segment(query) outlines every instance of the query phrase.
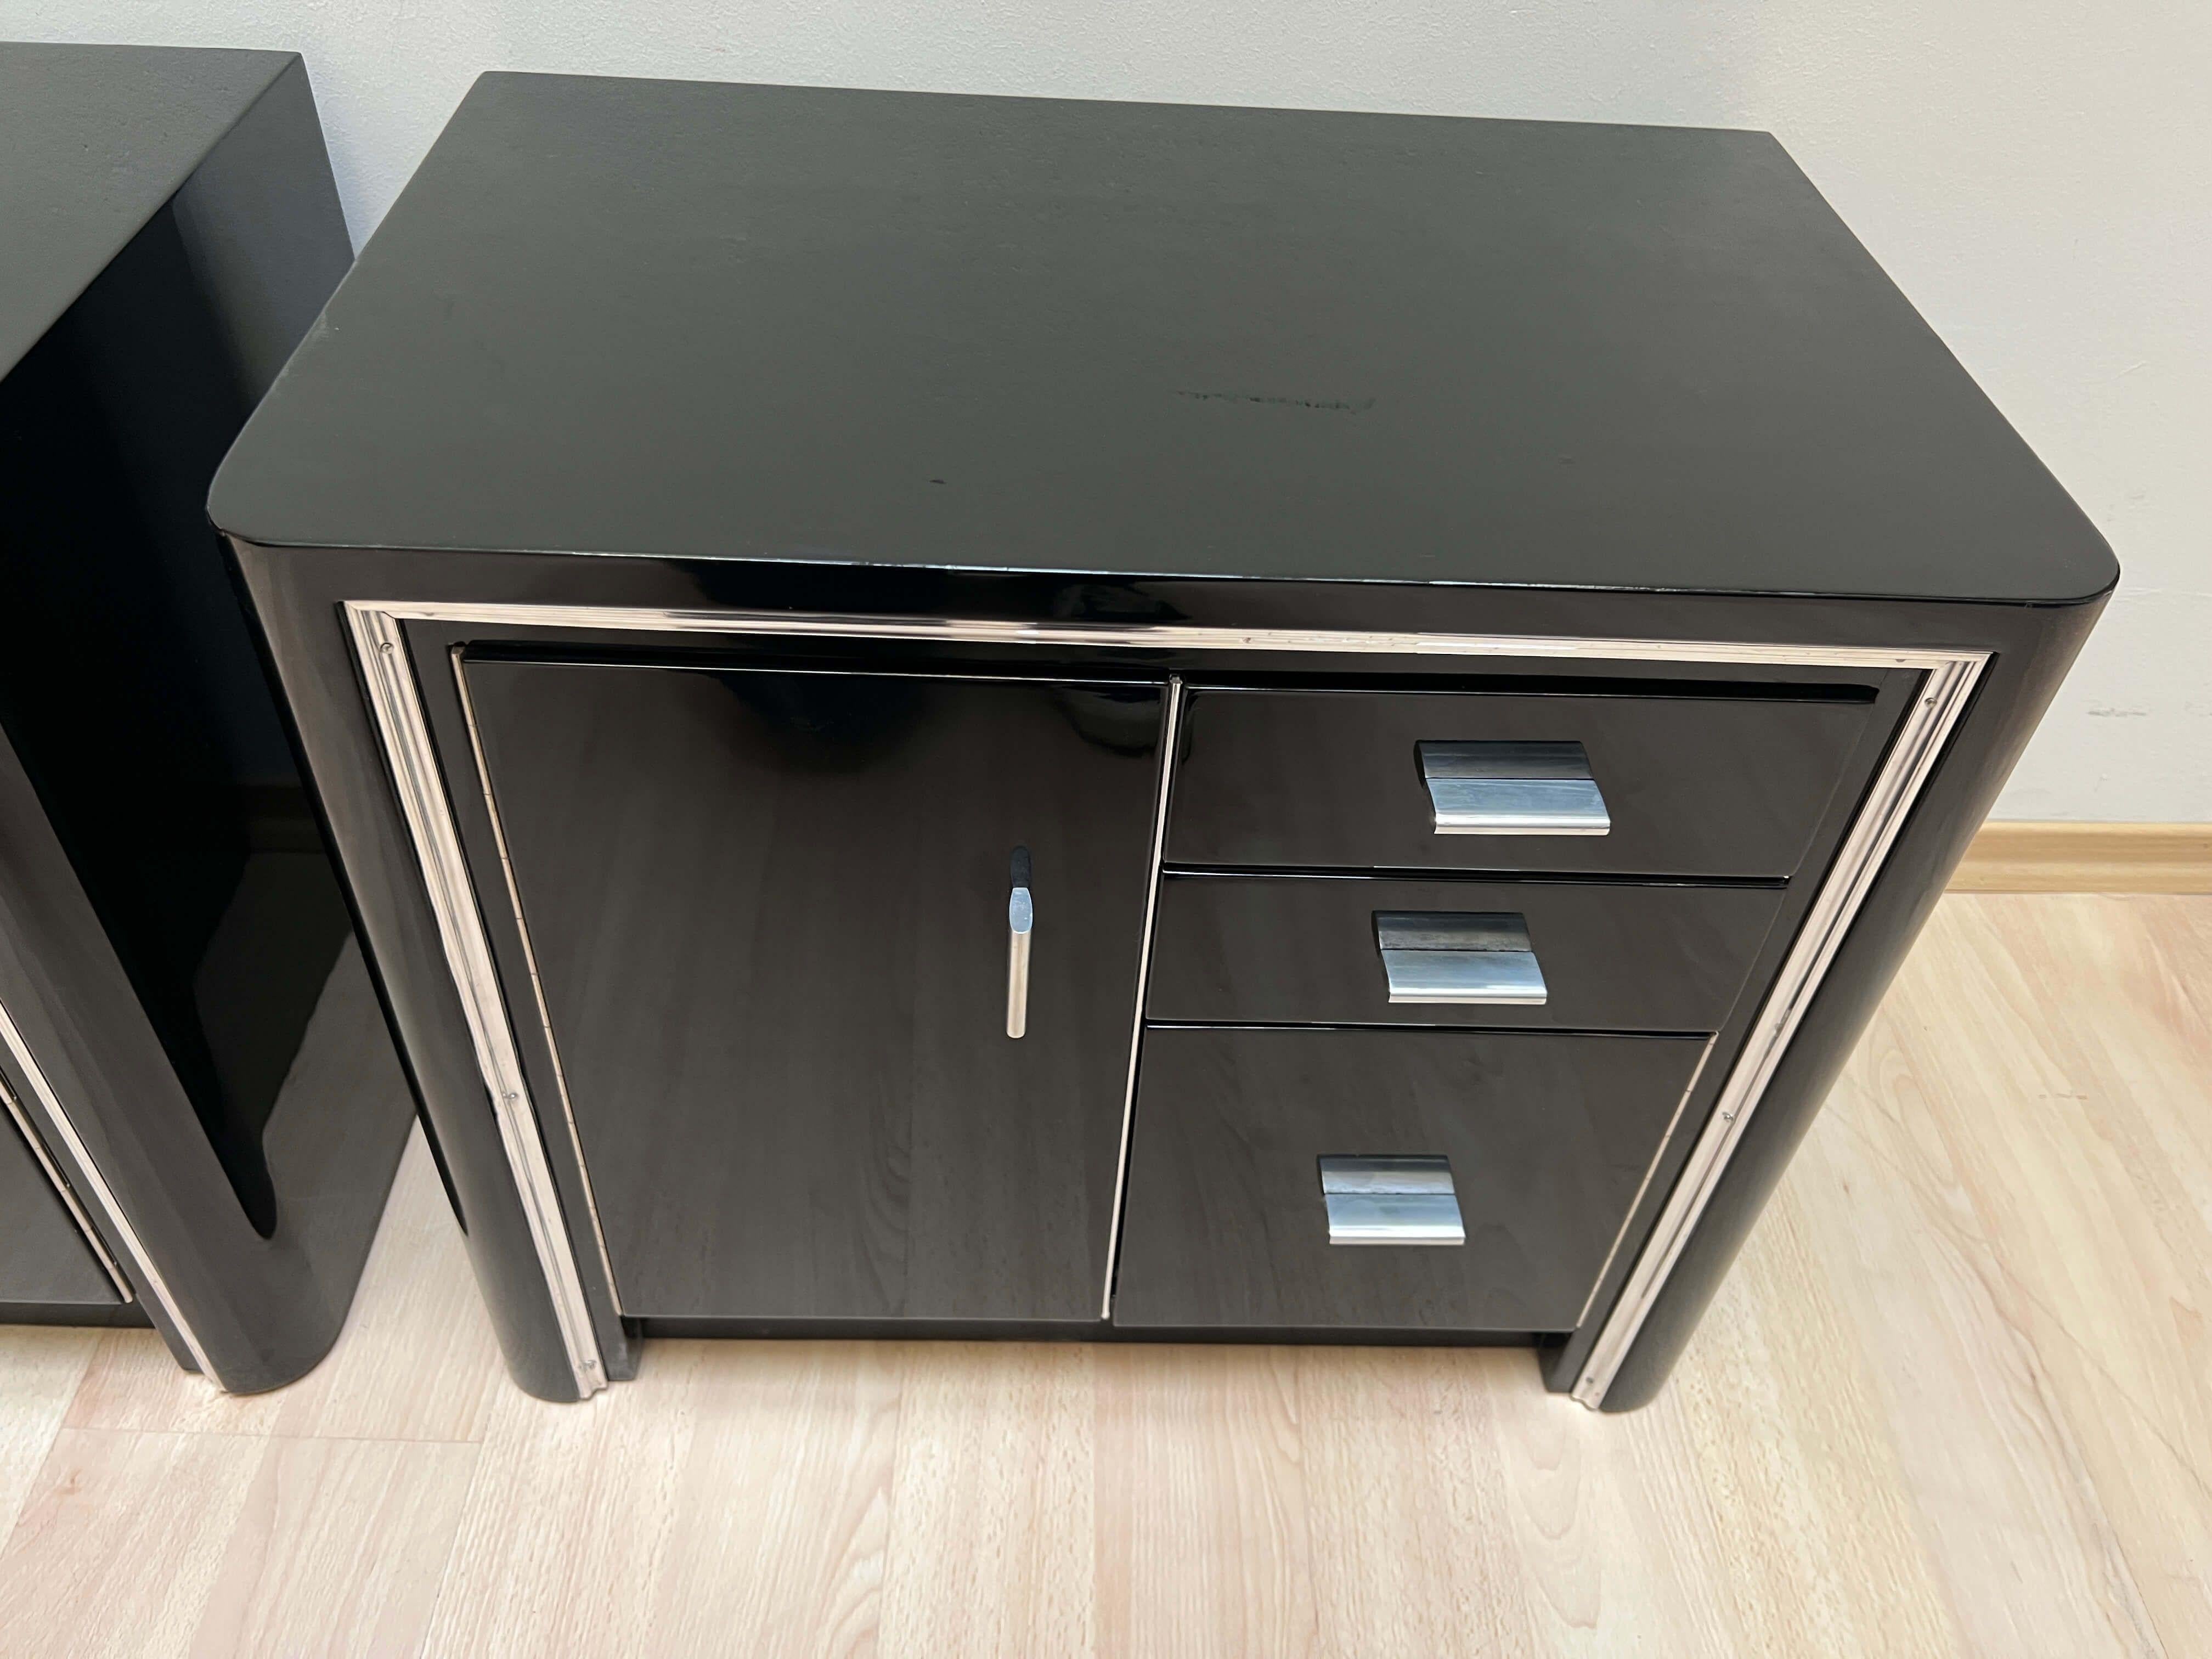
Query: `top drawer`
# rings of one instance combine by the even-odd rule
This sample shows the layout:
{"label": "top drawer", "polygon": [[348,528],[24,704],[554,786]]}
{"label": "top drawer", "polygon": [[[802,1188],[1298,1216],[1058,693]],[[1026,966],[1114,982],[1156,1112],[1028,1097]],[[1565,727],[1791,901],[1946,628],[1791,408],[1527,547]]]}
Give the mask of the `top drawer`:
{"label": "top drawer", "polygon": [[1875,711],[1870,688],[1866,701],[1614,695],[1200,690],[1191,693],[1172,800],[1166,856],[1172,863],[1226,866],[1576,871],[1656,876],[1787,877],[1795,872]]}

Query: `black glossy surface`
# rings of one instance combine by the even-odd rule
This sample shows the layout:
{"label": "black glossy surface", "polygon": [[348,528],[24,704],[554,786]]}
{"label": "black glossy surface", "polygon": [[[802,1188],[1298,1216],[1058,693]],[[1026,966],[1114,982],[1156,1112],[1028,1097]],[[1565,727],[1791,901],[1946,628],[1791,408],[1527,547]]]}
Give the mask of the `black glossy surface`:
{"label": "black glossy surface", "polygon": [[190,179],[254,101],[299,61],[287,52],[0,42],[0,374],[24,355]]}
{"label": "black glossy surface", "polygon": [[9,518],[0,564],[0,721],[67,849],[73,866],[241,1198],[264,1233],[276,1220],[260,1138],[288,1061],[349,927],[343,904],[299,788],[282,728],[203,505],[205,483],[251,404],[224,334],[221,308],[200,286],[174,212],[164,209],[0,384],[0,497]]}
{"label": "black glossy surface", "polygon": [[0,1304],[112,1304],[121,1301],[116,1289],[28,1145],[0,1108],[0,1218],[4,1218],[5,1249],[0,1249]]}
{"label": "black glossy surface", "polygon": [[[1601,883],[1422,881],[1335,877],[1168,876],[1162,883],[1147,1008],[1149,1018],[1176,1022],[1528,1027],[1592,1030],[1711,1032],[1726,1018],[1782,902],[1778,890]],[[1547,1001],[1536,1006],[1391,1003],[1375,933],[1376,912],[1521,914],[1547,983]]]}
{"label": "black glossy surface", "polygon": [[[291,1381],[327,1350],[349,1304],[409,1122],[407,1093],[349,933],[349,920],[204,496],[222,451],[345,268],[350,253],[303,65],[290,54],[0,46],[0,1000],[222,1385],[245,1391]],[[0,1068],[78,1192],[94,1191],[12,1056]],[[136,1271],[116,1222],[95,1212],[117,1260]],[[149,1301],[180,1360],[188,1346]]]}
{"label": "black glossy surface", "polygon": [[[1704,696],[1459,695],[1435,692],[1195,690],[1189,699],[1166,852],[1170,862],[1212,866],[1559,871],[1668,876],[1785,877],[1794,872],[1874,710],[1867,684],[1793,687],[1794,698],[1718,696],[1727,689],[1756,694],[1761,683],[1749,675]],[[1415,752],[1420,741],[1516,740],[1581,743],[1609,811],[1612,829],[1603,836],[1438,835]]]}
{"label": "black glossy surface", "polygon": [[[1135,998],[1162,704],[1159,687],[748,670],[723,672],[492,661],[468,664],[470,693],[623,1313],[629,1316],[1097,1322]],[[1027,1035],[1006,1036],[1010,857],[1030,848],[1036,913]]]}
{"label": "black glossy surface", "polygon": [[[1346,1327],[1376,1334],[1394,1329],[1547,1331],[1571,1330],[1699,1054],[1701,1040],[1466,1033],[1152,1029],[1146,1035],[1114,1319],[1123,1328]],[[1328,1154],[1440,1154],[1449,1158],[1468,1242],[1455,1248],[1331,1245],[1316,1162]]]}
{"label": "black glossy surface", "polygon": [[1101,573],[2069,600],[2103,592],[2116,572],[2103,541],[1772,139],[1760,133],[499,75],[473,87],[220,478],[211,505],[222,527],[260,543],[534,550]]}

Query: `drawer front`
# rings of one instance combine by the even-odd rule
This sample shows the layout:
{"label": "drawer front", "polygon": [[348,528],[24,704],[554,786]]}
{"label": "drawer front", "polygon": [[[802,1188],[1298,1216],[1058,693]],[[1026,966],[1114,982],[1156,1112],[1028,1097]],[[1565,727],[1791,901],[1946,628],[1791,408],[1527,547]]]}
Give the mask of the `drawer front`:
{"label": "drawer front", "polygon": [[[1704,1043],[1696,1039],[1496,1033],[1154,1029],[1146,1032],[1114,1322],[1132,1328],[1541,1333],[1571,1329],[1696,1066]],[[1449,1200],[1439,1193],[1438,1162],[1448,1173]],[[1401,1188],[1371,1199],[1361,1187]]]}
{"label": "drawer front", "polygon": [[1255,867],[1530,870],[1673,876],[1786,877],[1796,871],[1874,713],[1873,702],[1607,696],[1198,690],[1189,699],[1166,849],[1170,863]]}
{"label": "drawer front", "polygon": [[1735,1000],[1784,898],[1779,890],[1540,882],[1411,881],[1352,877],[1184,877],[1163,879],[1147,1005],[1149,1018],[1192,1024],[1389,1024],[1686,1032],[1717,1030]]}

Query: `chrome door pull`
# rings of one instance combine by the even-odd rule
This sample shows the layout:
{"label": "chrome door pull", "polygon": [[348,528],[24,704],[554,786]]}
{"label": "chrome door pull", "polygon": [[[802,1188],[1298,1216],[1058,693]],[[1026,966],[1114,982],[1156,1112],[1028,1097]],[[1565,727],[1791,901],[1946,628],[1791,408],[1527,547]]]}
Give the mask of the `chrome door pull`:
{"label": "chrome door pull", "polygon": [[1609,813],[1581,743],[1509,741],[1421,742],[1417,744],[1418,765],[1431,800],[1434,830],[1438,835],[1604,836],[1610,832]]}
{"label": "chrome door pull", "polygon": [[1027,848],[1016,848],[1012,859],[1012,885],[1008,909],[1010,932],[1006,1008],[1006,1036],[1017,1040],[1025,1036],[1034,908],[1030,889],[1031,860]]}
{"label": "chrome door pull", "polygon": [[1465,1234],[1447,1158],[1437,1156],[1364,1157],[1328,1155],[1318,1159],[1331,1245],[1464,1245]]}
{"label": "chrome door pull", "polygon": [[1547,989],[1522,916],[1517,914],[1375,913],[1374,924],[1391,1003],[1538,1006],[1547,1001]]}

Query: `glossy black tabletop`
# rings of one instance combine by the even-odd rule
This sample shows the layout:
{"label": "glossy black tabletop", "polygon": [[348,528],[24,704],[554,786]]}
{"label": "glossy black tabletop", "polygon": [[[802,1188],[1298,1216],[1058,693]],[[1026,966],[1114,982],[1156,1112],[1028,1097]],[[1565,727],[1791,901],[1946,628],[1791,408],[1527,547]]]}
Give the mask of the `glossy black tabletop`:
{"label": "glossy black tabletop", "polygon": [[2116,572],[2103,541],[1771,136],[1749,132],[495,75],[479,80],[228,459],[211,501],[219,526],[263,544],[526,550],[1005,569],[2066,601],[2103,591]]}
{"label": "glossy black tabletop", "polygon": [[0,42],[0,374],[9,370],[183,183],[249,106],[295,59],[286,52]]}

